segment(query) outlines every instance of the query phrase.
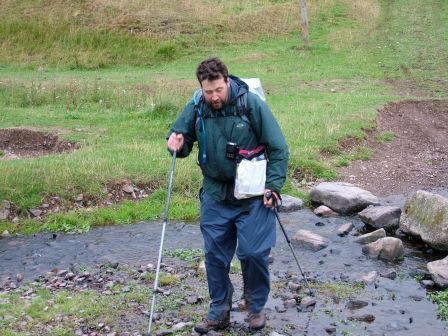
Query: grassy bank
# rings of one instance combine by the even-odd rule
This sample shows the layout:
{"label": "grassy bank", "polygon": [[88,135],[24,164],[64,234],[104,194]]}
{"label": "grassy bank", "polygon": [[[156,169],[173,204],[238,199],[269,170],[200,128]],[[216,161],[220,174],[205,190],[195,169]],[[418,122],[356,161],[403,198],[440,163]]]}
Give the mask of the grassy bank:
{"label": "grassy bank", "polygon": [[[194,70],[198,62],[210,55],[218,55],[227,63],[232,73],[245,77],[261,77],[271,107],[287,138],[291,153],[289,176],[284,192],[300,195],[302,184],[317,178],[330,179],[337,177],[337,166],[348,163],[337,142],[348,137],[363,137],[365,128],[373,128],[377,109],[387,102],[401,99],[394,87],[411,82],[431,97],[447,97],[443,89],[448,79],[448,5],[443,2],[405,1],[349,1],[323,0],[310,4],[311,50],[302,50],[296,1],[261,1],[241,2],[236,0],[216,3],[211,1],[177,2],[134,2],[128,6],[123,2],[114,2],[106,6],[99,2],[5,1],[0,16],[1,64],[0,73],[0,123],[2,128],[20,126],[53,132],[68,140],[80,142],[81,147],[72,153],[18,160],[0,161],[0,200],[9,200],[22,209],[19,223],[0,221],[0,231],[7,229],[11,232],[60,231],[85,231],[94,226],[159,218],[163,210],[166,183],[171,160],[165,148],[165,134],[196,86]],[[96,208],[49,215],[42,221],[28,218],[27,210],[40,205],[46,196],[57,196],[69,204],[79,193],[99,199],[106,197],[104,187],[109,181],[126,177],[136,183],[156,183],[160,188],[140,203],[128,202],[104,208]],[[193,156],[177,163],[171,218],[194,219],[198,217],[197,192],[201,183],[201,174]]]}

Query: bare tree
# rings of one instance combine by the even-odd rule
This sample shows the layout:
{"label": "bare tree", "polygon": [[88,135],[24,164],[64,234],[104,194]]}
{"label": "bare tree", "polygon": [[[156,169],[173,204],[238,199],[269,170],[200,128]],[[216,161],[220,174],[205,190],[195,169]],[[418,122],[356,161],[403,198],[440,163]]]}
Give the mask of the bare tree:
{"label": "bare tree", "polygon": [[305,49],[309,49],[309,40],[308,23],[308,19],[307,4],[306,0],[300,0],[300,5],[301,23],[304,40],[304,45]]}

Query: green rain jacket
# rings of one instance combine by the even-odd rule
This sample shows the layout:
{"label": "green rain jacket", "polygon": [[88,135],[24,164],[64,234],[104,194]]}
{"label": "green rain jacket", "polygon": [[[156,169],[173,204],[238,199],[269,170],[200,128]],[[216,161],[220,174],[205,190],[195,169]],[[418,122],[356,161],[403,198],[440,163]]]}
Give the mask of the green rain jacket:
{"label": "green rain jacket", "polygon": [[[199,152],[198,159],[204,178],[203,183],[204,190],[217,201],[229,200],[233,203],[238,201],[233,197],[234,181],[236,169],[236,162],[226,158],[226,142],[236,143],[240,149],[254,149],[259,145],[265,145],[268,159],[266,181],[265,188],[280,192],[286,178],[288,159],[288,146],[277,122],[269,108],[257,95],[249,92],[247,84],[235,76],[229,76],[230,87],[226,104],[219,110],[214,110],[206,103],[199,104],[202,110],[203,120],[198,116],[193,99],[188,103],[168,133],[168,137],[174,132],[184,134],[184,147],[177,153],[177,157],[182,158],[190,154],[194,142],[198,141]],[[239,97],[247,92],[247,118],[241,116],[238,112],[237,102]],[[204,150],[206,155],[204,160]]]}

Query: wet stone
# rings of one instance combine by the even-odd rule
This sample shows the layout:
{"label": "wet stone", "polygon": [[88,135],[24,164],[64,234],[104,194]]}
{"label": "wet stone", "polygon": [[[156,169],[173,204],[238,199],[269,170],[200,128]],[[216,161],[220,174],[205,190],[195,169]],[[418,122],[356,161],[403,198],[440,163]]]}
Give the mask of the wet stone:
{"label": "wet stone", "polygon": [[353,321],[357,321],[369,323],[373,322],[375,320],[375,316],[371,314],[361,314],[363,315],[358,315],[350,316],[349,315],[348,320]]}
{"label": "wet stone", "polygon": [[328,326],[330,327],[325,327],[324,330],[325,330],[327,334],[334,334],[336,332],[336,328],[332,326]]}
{"label": "wet stone", "polygon": [[301,286],[298,284],[293,282],[289,282],[288,284],[288,288],[292,291],[296,291],[300,289]]}
{"label": "wet stone", "polygon": [[309,307],[314,306],[316,304],[316,300],[313,298],[309,296],[303,298],[301,302],[300,303],[300,307],[305,309]]}
{"label": "wet stone", "polygon": [[387,270],[380,272],[380,276],[386,278],[393,280],[397,277],[397,272],[395,270],[391,269]]}
{"label": "wet stone", "polygon": [[347,303],[346,308],[347,308],[351,310],[354,310],[363,308],[367,306],[368,304],[368,302],[360,300],[351,300]]}
{"label": "wet stone", "polygon": [[287,308],[291,308],[296,306],[296,304],[297,304],[295,299],[289,299],[284,301],[284,307]]}
{"label": "wet stone", "polygon": [[410,295],[409,298],[415,301],[422,301],[423,297],[418,295]]}
{"label": "wet stone", "polygon": [[283,313],[287,311],[288,310],[284,307],[279,306],[275,306],[275,309],[277,313]]}
{"label": "wet stone", "polygon": [[422,280],[422,282],[421,283],[424,288],[431,288],[435,286],[435,285],[434,281],[430,280]]}

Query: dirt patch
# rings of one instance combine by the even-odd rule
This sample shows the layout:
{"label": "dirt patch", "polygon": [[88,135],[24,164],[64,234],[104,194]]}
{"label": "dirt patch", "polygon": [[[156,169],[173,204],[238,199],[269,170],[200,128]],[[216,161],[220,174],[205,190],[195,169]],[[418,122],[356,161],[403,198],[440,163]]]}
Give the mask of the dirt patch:
{"label": "dirt patch", "polygon": [[56,153],[69,152],[79,148],[79,144],[60,139],[57,135],[23,128],[7,128],[3,129],[0,129],[0,150],[4,153],[0,156],[0,160],[4,160],[25,157],[33,157],[52,154]]}
{"label": "dirt patch", "polygon": [[[376,130],[368,132],[365,140],[358,143],[349,140],[343,144],[346,149],[352,146],[367,146],[373,149],[374,153],[370,159],[365,161],[354,161],[350,166],[341,169],[342,180],[358,185],[380,196],[410,192],[422,189],[432,189],[448,186],[448,100],[430,100],[428,101],[406,101],[387,104],[379,113]],[[380,141],[384,135],[389,135],[394,139],[390,141]]]}

